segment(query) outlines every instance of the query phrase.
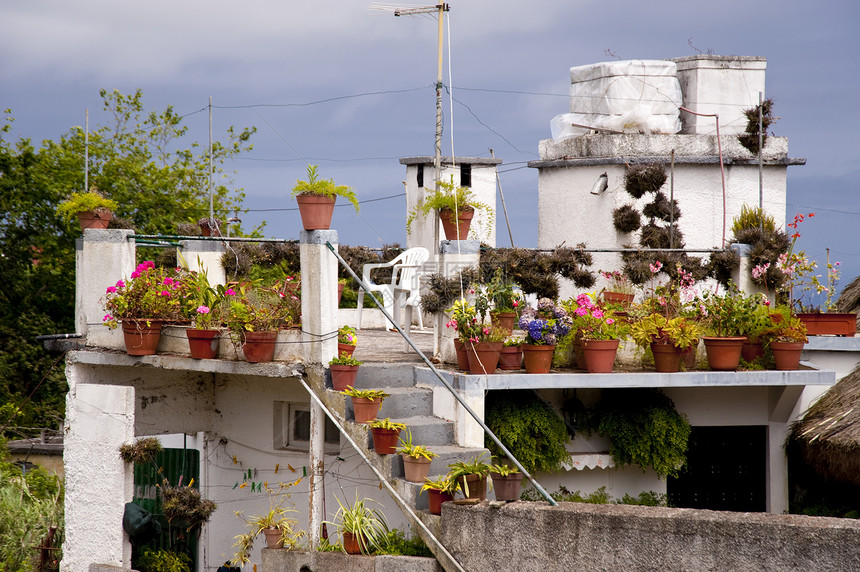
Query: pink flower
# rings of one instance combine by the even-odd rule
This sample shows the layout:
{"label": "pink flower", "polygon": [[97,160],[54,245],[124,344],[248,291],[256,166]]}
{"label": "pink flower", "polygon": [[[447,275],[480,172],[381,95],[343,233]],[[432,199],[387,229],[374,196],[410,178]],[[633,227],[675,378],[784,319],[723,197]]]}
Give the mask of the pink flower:
{"label": "pink flower", "polygon": [[609,325],[611,325],[615,323],[615,320],[611,318],[609,318],[606,320],[606,324]]}
{"label": "pink flower", "polygon": [[231,288],[229,288],[225,291],[225,295],[230,296],[235,296],[237,295],[235,291]]}
{"label": "pink flower", "polygon": [[131,279],[135,279],[139,277],[141,275],[140,271],[136,270],[131,273]]}
{"label": "pink flower", "polygon": [[112,319],[114,318],[109,314],[105,314],[103,318],[103,322],[105,322]]}
{"label": "pink flower", "polygon": [[166,286],[173,285],[175,282],[175,280],[169,277],[166,277],[163,282],[164,285]]}
{"label": "pink flower", "polygon": [[655,274],[659,272],[662,268],[662,263],[656,260],[654,264],[649,264],[650,271]]}
{"label": "pink flower", "polygon": [[170,293],[166,290],[162,290],[159,295],[165,297],[169,297],[170,295]]}
{"label": "pink flower", "polygon": [[769,299],[765,299],[764,301],[764,305],[766,306],[770,306],[771,304],[770,300]]}
{"label": "pink flower", "polygon": [[[519,306],[519,302],[514,300],[512,304],[514,308],[515,308]],[[839,264],[838,262],[837,265]]]}
{"label": "pink flower", "polygon": [[125,282],[121,279],[117,281],[116,286],[117,288],[121,288],[125,287]]}
{"label": "pink flower", "polygon": [[604,315],[603,311],[599,309],[595,309],[592,313],[592,316],[599,319],[604,317]]}
{"label": "pink flower", "polygon": [[585,316],[589,313],[588,312],[587,308],[580,306],[575,310],[575,314],[580,317]]}
{"label": "pink flower", "polygon": [[115,293],[116,291],[116,287],[114,286],[109,286],[106,291],[106,293]]}
{"label": "pink flower", "polygon": [[210,312],[210,308],[204,305],[200,305],[195,311],[199,314],[207,314]]}

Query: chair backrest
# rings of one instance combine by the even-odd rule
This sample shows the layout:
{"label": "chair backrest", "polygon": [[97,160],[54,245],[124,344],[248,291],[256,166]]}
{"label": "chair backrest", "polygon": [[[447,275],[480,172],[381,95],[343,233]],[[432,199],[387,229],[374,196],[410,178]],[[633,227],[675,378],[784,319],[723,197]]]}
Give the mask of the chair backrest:
{"label": "chair backrest", "polygon": [[395,287],[407,289],[416,294],[420,286],[419,278],[421,274],[421,267],[429,258],[429,251],[423,247],[415,247],[406,250],[393,260],[393,278],[392,283]]}

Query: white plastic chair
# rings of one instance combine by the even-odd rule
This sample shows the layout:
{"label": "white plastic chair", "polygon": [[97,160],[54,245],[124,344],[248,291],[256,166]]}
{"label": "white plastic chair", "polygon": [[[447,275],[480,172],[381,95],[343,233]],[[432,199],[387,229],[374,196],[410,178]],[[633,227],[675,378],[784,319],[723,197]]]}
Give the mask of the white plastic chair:
{"label": "white plastic chair", "polygon": [[[381,292],[383,305],[389,315],[398,316],[400,307],[419,307],[418,315],[419,325],[423,330],[423,320],[419,305],[420,301],[420,282],[421,268],[429,258],[429,251],[422,247],[415,247],[406,250],[389,262],[383,263],[365,264],[362,269],[362,281],[369,286],[369,292]],[[390,283],[382,284],[376,284],[371,280],[371,271],[381,268],[392,268],[392,275]],[[364,298],[364,290],[359,287],[357,305],[358,312],[357,323],[357,328],[361,329],[362,321],[361,317]],[[396,297],[400,297],[396,314],[394,310]],[[411,310],[408,317],[411,321]]]}

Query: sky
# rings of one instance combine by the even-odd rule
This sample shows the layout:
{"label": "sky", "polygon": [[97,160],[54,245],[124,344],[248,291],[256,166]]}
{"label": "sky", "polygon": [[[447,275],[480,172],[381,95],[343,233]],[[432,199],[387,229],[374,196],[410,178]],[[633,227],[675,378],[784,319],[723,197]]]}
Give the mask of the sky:
{"label": "sky", "polygon": [[[309,164],[318,164],[322,176],[353,187],[364,204],[359,216],[347,208],[337,208],[334,222],[341,244],[377,246],[405,242],[402,157],[433,155],[438,28],[433,15],[398,17],[367,2],[320,0],[312,2],[198,0],[129,2],[110,0],[0,2],[0,109],[12,108],[14,138],[57,139],[74,126],[82,126],[88,109],[91,127],[108,123],[98,90],[143,91],[145,107],[156,112],[171,104],[189,128],[189,140],[208,140],[208,100],[212,96],[214,137],[222,140],[229,126],[257,128],[253,151],[231,162],[233,181],[246,192],[244,228],[266,221],[266,236],[298,239],[299,219],[289,192]],[[806,166],[788,167],[788,220],[797,212],[817,214],[802,224],[799,246],[823,264],[826,247],[843,270],[842,287],[860,273],[860,255],[855,230],[860,224],[860,146],[857,135],[860,130],[860,4],[854,0],[833,0],[813,4],[791,0],[725,1],[717,4],[663,0],[600,2],[588,0],[453,0],[445,24],[444,117],[443,154],[459,156],[496,157],[516,246],[537,245],[537,171],[525,165],[536,158],[539,140],[550,138],[549,119],[568,110],[569,67],[619,59],[662,59],[700,54],[759,56],[767,58],[766,96],[775,100],[773,134],[789,138],[789,156],[807,159]],[[508,246],[506,232],[499,232],[498,246]]]}

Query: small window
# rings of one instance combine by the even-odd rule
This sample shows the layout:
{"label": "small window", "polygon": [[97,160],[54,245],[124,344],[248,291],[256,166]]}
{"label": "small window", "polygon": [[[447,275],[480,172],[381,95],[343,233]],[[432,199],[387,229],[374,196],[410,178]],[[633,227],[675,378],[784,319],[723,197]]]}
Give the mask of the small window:
{"label": "small window", "polygon": [[424,166],[422,165],[418,165],[417,168],[417,187],[419,188],[423,188],[424,184]]}
{"label": "small window", "polygon": [[472,168],[471,164],[460,164],[460,187],[471,187],[472,175]]}
{"label": "small window", "polygon": [[[273,449],[308,450],[310,437],[310,407],[308,403],[275,401],[274,404]],[[325,451],[330,452],[337,452],[340,445],[340,434],[334,423],[326,415],[325,420]]]}

